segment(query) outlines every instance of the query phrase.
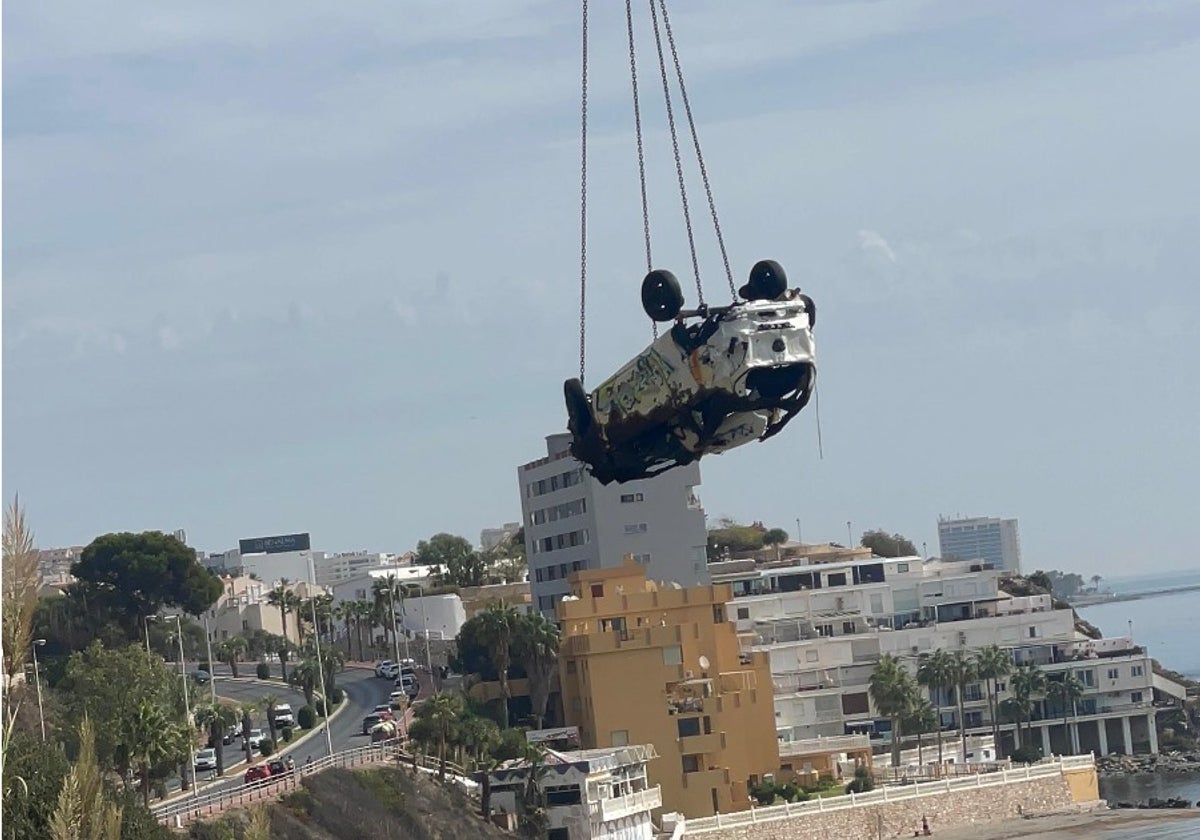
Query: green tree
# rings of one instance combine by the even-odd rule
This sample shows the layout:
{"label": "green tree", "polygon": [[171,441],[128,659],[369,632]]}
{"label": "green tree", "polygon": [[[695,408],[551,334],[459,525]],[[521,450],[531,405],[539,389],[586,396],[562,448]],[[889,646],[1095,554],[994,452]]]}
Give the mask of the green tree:
{"label": "green tree", "polygon": [[448,567],[452,559],[462,559],[473,552],[473,548],[470,542],[464,538],[443,532],[434,535],[427,541],[423,540],[419,541],[416,548],[414,564],[430,566],[440,566],[444,569]]}
{"label": "green tree", "polygon": [[[268,592],[267,603],[277,608],[280,613],[282,634],[283,640],[288,641],[287,624],[288,613],[293,610],[297,602],[297,597],[288,588],[289,579],[283,578],[278,585]],[[285,657],[281,655],[282,677],[286,682],[288,676]]]}
{"label": "green tree", "polygon": [[763,535],[763,542],[765,546],[772,546],[775,550],[775,560],[780,560],[780,545],[788,541],[788,534],[785,529],[777,528],[773,528],[766,531]]}
{"label": "green tree", "polygon": [[918,764],[923,767],[923,735],[937,730],[939,743],[939,768],[941,764],[941,755],[940,718],[928,699],[917,697],[902,718],[902,731],[917,734],[918,752]]}
{"label": "green tree", "polygon": [[275,723],[275,708],[281,701],[280,697],[275,694],[268,694],[260,698],[260,702],[266,713],[267,723],[271,741],[274,742],[278,741],[277,729]]}
{"label": "green tree", "polygon": [[239,671],[238,667],[240,658],[248,650],[248,640],[242,636],[234,636],[220,642],[215,649],[215,655],[218,660],[228,665],[234,678],[239,678]]}
{"label": "green tree", "polygon": [[914,679],[897,659],[889,654],[885,654],[877,663],[869,679],[868,686],[868,693],[878,712],[890,720],[892,729],[891,763],[893,767],[899,766],[902,731],[902,719],[916,701],[918,690]]}
{"label": "green tree", "polygon": [[175,607],[190,615],[199,615],[216,603],[223,589],[220,579],[200,565],[193,550],[174,537],[155,531],[139,533],[113,533],[98,537],[85,548],[70,570],[77,582],[68,590],[69,597],[82,598],[92,611],[103,611],[123,626],[130,642],[140,640],[142,623],[146,616],[156,614],[163,607]]}
{"label": "green tree", "polygon": [[501,602],[492,602],[479,614],[480,622],[479,630],[481,638],[485,640],[491,653],[493,663],[501,686],[503,716],[502,726],[509,726],[509,701],[511,697],[508,675],[508,671],[512,658],[512,645],[520,623],[520,615],[514,606]]}
{"label": "green tree", "polygon": [[764,544],[765,529],[751,525],[742,525],[728,519],[719,521],[718,527],[708,530],[707,547],[708,560],[711,562],[720,559],[726,551],[736,554],[760,550]]}
{"label": "green tree", "polygon": [[1047,689],[1047,679],[1045,673],[1035,665],[1022,665],[1015,669],[1009,682],[1011,696],[1007,702],[1011,701],[1010,710],[1015,710],[1018,714],[1018,732],[1022,721],[1026,724],[1025,740],[1019,739],[1023,745],[1028,744],[1031,737],[1033,704],[1036,697],[1045,693]]}
{"label": "green tree", "polygon": [[992,729],[993,740],[999,755],[1001,744],[999,729],[998,688],[999,681],[1011,674],[1013,666],[1012,655],[994,644],[975,652],[974,666],[979,679],[984,680],[987,693],[989,713]]}
{"label": "green tree", "polygon": [[943,742],[941,722],[942,692],[952,684],[950,674],[951,664],[949,652],[939,649],[930,654],[921,655],[917,672],[917,680],[919,684],[926,687],[936,707],[937,725],[936,729],[939,767],[943,764]]}
{"label": "green tree", "polygon": [[895,557],[916,556],[918,552],[911,540],[898,533],[888,534],[884,529],[874,529],[863,532],[860,543],[863,547],[870,548],[875,556],[882,557]]}
{"label": "green tree", "polygon": [[[143,805],[148,805],[153,782],[169,773],[172,767],[181,760],[191,761],[192,728],[173,721],[167,709],[161,704],[143,701],[138,703],[124,719],[123,725],[121,749],[125,757],[124,763],[132,770],[139,782]],[[181,739],[181,729],[187,736]]]}
{"label": "green tree", "polygon": [[1062,714],[1063,720],[1065,741],[1072,754],[1079,751],[1074,739],[1071,735],[1068,717],[1074,718],[1076,705],[1083,696],[1085,691],[1084,685],[1074,674],[1068,673],[1060,680],[1049,680],[1046,687],[1046,696]]}
{"label": "green tree", "polygon": [[479,553],[472,551],[464,555],[456,555],[449,557],[438,579],[439,584],[444,586],[465,587],[481,586],[485,581],[488,568],[487,560]]}
{"label": "green tree", "polygon": [[318,666],[315,658],[305,657],[295,663],[293,668],[288,677],[288,683],[299,689],[304,695],[306,705],[312,706],[314,694],[318,683]]}
{"label": "green tree", "polygon": [[964,706],[964,696],[966,687],[978,679],[971,656],[959,649],[951,655],[948,675],[950,682],[950,686],[954,688],[957,711],[957,726],[959,731],[961,756],[966,761],[966,732]]}
{"label": "green tree", "polygon": [[225,769],[224,756],[224,734],[238,722],[238,713],[234,708],[219,702],[214,704],[205,704],[198,707],[195,713],[195,720],[198,727],[208,731],[210,741],[215,751],[217,764],[217,776],[223,775]]}
{"label": "green tree", "polygon": [[437,744],[439,763],[439,781],[444,781],[446,766],[446,748],[455,738],[464,706],[463,698],[460,694],[453,692],[442,692],[416,707],[414,714],[416,720],[424,721],[425,726]]}
{"label": "green tree", "polygon": [[[372,597],[375,610],[385,630],[385,635],[390,645],[395,646],[398,614],[403,612],[403,591],[395,574],[390,574],[384,578],[376,579],[372,584]],[[398,603],[400,610],[396,609]]]}
{"label": "green tree", "polygon": [[516,657],[524,667],[528,679],[532,710],[535,721],[535,728],[542,729],[558,657],[560,638],[557,625],[538,612],[518,617],[516,630],[513,641]]}
{"label": "green tree", "polygon": [[3,820],[5,837],[20,838],[43,838],[49,835],[49,820],[54,811],[64,778],[70,768],[61,744],[44,742],[39,735],[31,731],[13,731],[6,725],[5,736],[8,741],[3,768]]}

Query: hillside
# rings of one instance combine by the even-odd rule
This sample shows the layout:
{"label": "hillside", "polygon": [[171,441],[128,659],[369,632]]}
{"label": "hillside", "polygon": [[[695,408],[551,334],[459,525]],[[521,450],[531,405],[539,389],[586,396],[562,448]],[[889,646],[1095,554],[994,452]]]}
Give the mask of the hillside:
{"label": "hillside", "polygon": [[[501,840],[512,836],[478,818],[478,805],[456,790],[441,786],[424,775],[414,778],[411,772],[386,767],[362,770],[328,770],[303,779],[301,788],[279,801],[266,806],[270,825],[269,840],[446,840]],[[228,814],[215,822],[194,824],[187,835],[195,840],[258,840],[252,831],[247,838],[248,812]]]}

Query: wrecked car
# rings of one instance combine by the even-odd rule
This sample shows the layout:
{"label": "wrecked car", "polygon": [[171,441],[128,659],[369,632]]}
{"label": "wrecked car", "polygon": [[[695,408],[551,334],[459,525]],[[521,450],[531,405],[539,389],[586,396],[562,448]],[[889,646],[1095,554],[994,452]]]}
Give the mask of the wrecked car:
{"label": "wrecked car", "polygon": [[642,286],[643,309],[657,322],[675,321],[672,327],[589,394],[578,379],[567,380],[564,387],[572,454],[589,466],[591,474],[603,484],[646,478],[755,440],[765,440],[776,434],[809,403],[816,380],[813,331],[817,311],[810,297],[787,287],[786,276],[780,264],[766,259],[755,264],[735,303],[685,311],[678,279],[665,269],[647,273]]}

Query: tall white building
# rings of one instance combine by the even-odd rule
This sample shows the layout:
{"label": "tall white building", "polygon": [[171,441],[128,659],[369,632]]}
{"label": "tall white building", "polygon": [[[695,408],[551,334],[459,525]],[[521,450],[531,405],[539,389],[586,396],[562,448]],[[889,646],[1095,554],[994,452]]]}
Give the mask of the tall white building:
{"label": "tall white building", "polygon": [[1017,519],[979,518],[953,519],[941,517],[938,523],[939,551],[941,558],[959,560],[982,560],[993,565],[996,569],[1017,574],[1021,572],[1021,559]]}
{"label": "tall white building", "polygon": [[387,568],[390,564],[394,564],[394,555],[361,551],[330,553],[312,551],[315,582],[319,585],[328,586],[357,577],[372,569]]}
{"label": "tall white building", "polygon": [[695,491],[701,480],[698,463],[669,470],[653,478],[605,486],[596,481],[569,452],[570,434],[562,433],[546,437],[547,456],[517,468],[533,608],[552,615],[558,600],[569,591],[567,579],[573,571],[620,566],[626,554],[648,567],[647,575],[650,579],[676,582],[685,587],[708,582],[705,514]]}

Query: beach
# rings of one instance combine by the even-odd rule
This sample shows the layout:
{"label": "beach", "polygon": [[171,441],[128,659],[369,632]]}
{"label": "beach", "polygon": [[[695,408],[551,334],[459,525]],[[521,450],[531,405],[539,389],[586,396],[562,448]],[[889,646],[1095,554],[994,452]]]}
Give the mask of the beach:
{"label": "beach", "polygon": [[943,840],[1006,840],[1010,838],[1036,838],[1040,840],[1129,840],[1152,836],[1157,840],[1186,840],[1200,837],[1200,808],[1183,810],[1100,810],[1082,813],[1058,814],[960,826],[940,831],[933,825],[932,835]]}

